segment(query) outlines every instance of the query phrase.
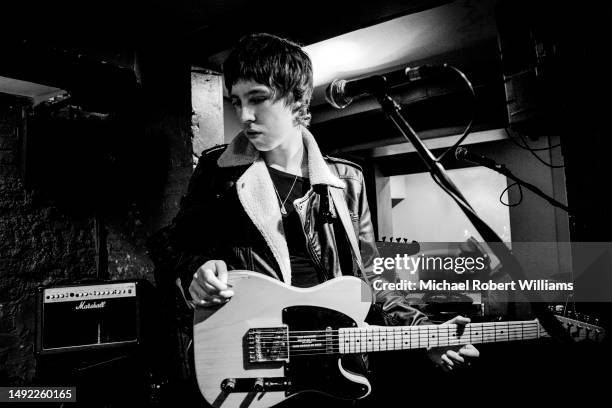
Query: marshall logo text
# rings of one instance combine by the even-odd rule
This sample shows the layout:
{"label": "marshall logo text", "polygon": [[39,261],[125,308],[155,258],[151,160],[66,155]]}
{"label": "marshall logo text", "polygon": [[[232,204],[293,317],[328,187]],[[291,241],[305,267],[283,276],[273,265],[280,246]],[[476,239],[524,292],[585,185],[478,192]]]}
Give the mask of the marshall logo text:
{"label": "marshall logo text", "polygon": [[85,301],[81,301],[75,308],[75,310],[96,309],[100,309],[105,307],[106,301],[95,302],[87,303]]}

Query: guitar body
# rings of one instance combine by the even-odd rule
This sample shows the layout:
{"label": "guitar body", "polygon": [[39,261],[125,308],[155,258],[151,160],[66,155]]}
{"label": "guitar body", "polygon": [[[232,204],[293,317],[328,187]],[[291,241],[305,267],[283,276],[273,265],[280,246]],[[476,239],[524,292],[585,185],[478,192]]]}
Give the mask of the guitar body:
{"label": "guitar body", "polygon": [[[369,286],[356,277],[340,277],[308,289],[295,288],[261,274],[245,271],[232,271],[228,277],[235,293],[229,302],[218,308],[197,308],[194,317],[194,345],[196,374],[202,396],[214,407],[270,407],[303,392],[315,391],[346,399],[358,399],[370,394],[370,385],[363,373],[361,355],[340,355],[329,349],[329,343],[320,342],[322,334],[308,338],[309,331],[325,332],[334,329],[363,326],[372,301]],[[299,341],[292,340],[299,337],[288,337],[288,332],[300,334]],[[287,353],[282,351],[289,342],[292,346]],[[262,350],[253,344],[263,344],[267,347]],[[300,353],[301,346],[311,351]],[[256,338],[264,342],[254,343]]]}

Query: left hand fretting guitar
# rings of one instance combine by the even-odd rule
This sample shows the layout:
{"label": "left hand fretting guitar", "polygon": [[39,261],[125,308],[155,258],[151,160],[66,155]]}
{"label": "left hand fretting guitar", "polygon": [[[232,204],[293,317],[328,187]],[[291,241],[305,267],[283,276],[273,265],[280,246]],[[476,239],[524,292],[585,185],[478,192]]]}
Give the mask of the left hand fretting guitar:
{"label": "left hand fretting guitar", "polygon": [[[202,395],[213,407],[270,407],[301,392],[315,391],[346,399],[358,399],[367,396],[372,388],[365,376],[350,369],[350,356],[372,352],[534,339],[549,337],[537,320],[502,322],[469,323],[460,332],[456,325],[436,325],[391,327],[369,326],[364,321],[372,301],[371,292],[366,283],[355,277],[339,277],[312,288],[303,289],[292,287],[260,274],[246,271],[232,271],[229,278],[235,294],[228,303],[218,308],[197,308],[194,319],[194,335],[196,375]],[[600,327],[564,318],[557,317],[568,329],[576,340],[584,339],[601,340],[605,334]]]}

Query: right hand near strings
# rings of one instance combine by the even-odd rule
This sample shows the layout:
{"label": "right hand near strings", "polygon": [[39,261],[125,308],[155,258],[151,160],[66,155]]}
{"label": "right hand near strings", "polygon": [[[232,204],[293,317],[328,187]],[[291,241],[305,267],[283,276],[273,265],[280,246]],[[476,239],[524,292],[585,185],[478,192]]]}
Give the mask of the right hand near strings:
{"label": "right hand near strings", "polygon": [[227,266],[223,260],[210,260],[205,263],[194,273],[192,281],[189,288],[189,292],[192,298],[192,303],[196,306],[212,306],[222,304],[226,302],[232,297],[234,293],[227,284],[228,276]]}

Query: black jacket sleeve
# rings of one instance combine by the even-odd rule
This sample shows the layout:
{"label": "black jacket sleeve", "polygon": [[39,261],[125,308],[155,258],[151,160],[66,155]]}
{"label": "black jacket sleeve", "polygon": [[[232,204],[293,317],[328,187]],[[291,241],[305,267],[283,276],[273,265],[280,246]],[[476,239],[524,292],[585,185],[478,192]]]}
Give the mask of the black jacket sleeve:
{"label": "black jacket sleeve", "polygon": [[170,224],[149,238],[147,245],[151,257],[157,269],[166,275],[160,278],[166,281],[175,281],[179,279],[186,300],[191,300],[188,289],[195,271],[203,264],[211,258],[212,254],[207,251],[205,221],[202,217],[206,214],[212,192],[212,179],[211,174],[215,171],[218,154],[203,154],[190,179],[186,194],[181,200],[179,211]]}

